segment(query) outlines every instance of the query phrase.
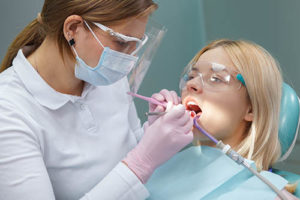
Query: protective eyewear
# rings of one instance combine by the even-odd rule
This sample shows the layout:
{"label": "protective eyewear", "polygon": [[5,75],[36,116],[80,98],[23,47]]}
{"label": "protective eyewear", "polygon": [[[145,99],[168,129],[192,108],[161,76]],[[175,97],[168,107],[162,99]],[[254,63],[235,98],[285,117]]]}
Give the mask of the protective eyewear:
{"label": "protective eyewear", "polygon": [[[92,22],[96,26],[120,43],[121,48],[116,49],[115,47],[113,50],[136,56],[138,60],[135,66],[127,76],[128,84],[128,91],[133,93],[137,93],[144,78],[151,64],[153,58],[167,30],[164,26],[154,21],[153,19],[149,18],[146,25],[146,29],[144,35],[141,39],[124,35],[115,31],[110,28],[98,23]],[[90,29],[91,33],[95,36],[96,40],[103,46],[102,44],[90,27],[87,22],[85,22],[86,26]],[[128,103],[132,103],[133,98],[129,95],[125,95],[128,97]],[[145,22],[141,20],[141,26],[145,24]]]}
{"label": "protective eyewear", "polygon": [[189,81],[193,81],[197,84],[200,84],[204,89],[215,92],[224,91],[236,90],[240,89],[242,85],[244,80],[240,73],[225,66],[221,64],[199,61],[194,64],[190,64],[185,68],[185,72],[182,77],[180,81],[180,89],[185,90]]}
{"label": "protective eyewear", "polygon": [[[164,26],[149,18],[148,22],[146,26],[145,36],[147,36],[147,42],[140,48],[136,54],[139,58],[138,62],[136,66],[131,72],[128,76],[128,80],[130,89],[130,91],[134,93],[138,93],[138,91],[150,66],[155,54],[156,53],[167,30]],[[129,102],[133,101],[130,95],[126,95],[128,96],[130,100]]]}
{"label": "protective eyewear", "polygon": [[107,32],[110,36],[114,38],[119,45],[118,49],[113,49],[115,50],[132,55],[138,54],[137,53],[148,40],[148,37],[145,33],[142,39],[137,38],[129,36],[116,32],[110,28],[99,23],[94,22],[92,23],[105,32]]}

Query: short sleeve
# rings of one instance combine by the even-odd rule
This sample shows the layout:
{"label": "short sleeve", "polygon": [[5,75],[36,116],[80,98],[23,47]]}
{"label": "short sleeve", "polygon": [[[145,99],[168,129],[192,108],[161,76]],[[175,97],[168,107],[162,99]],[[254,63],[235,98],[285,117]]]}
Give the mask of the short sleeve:
{"label": "short sleeve", "polygon": [[43,159],[38,140],[34,133],[34,128],[32,122],[29,117],[19,112],[14,106],[0,102],[0,181],[0,199],[11,200],[21,199],[36,200],[51,200],[55,199],[52,187]]}

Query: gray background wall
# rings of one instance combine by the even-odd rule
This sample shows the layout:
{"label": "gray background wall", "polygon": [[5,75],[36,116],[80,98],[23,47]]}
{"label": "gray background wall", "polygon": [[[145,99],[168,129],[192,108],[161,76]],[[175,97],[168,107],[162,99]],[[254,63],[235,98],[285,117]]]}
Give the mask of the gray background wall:
{"label": "gray background wall", "polygon": [[[296,0],[184,0],[157,0],[159,8],[153,16],[154,19],[168,28],[168,31],[158,51],[138,93],[148,96],[164,88],[178,91],[178,84],[180,75],[183,68],[199,49],[210,41],[220,38],[241,39],[245,39],[253,41],[261,45],[265,48],[280,62],[284,78],[296,91],[300,96],[300,80],[298,77],[300,73],[300,55],[299,51],[300,41],[300,14],[299,10],[300,6],[300,1]],[[19,31],[34,18],[41,9],[43,2],[42,0],[11,0],[9,1],[0,1],[0,23],[1,27],[0,48],[0,59],[3,58],[8,46]],[[277,166],[283,169],[299,173],[300,175],[300,156],[300,140],[298,139],[297,144],[292,154],[288,160]],[[147,110],[147,103],[136,100],[137,108],[142,121],[146,119],[144,114]]]}

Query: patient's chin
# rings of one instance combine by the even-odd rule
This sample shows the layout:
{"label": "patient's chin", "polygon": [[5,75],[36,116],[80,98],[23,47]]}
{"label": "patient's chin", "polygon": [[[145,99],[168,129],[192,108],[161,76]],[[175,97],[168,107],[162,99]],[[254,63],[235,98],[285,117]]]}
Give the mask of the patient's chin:
{"label": "patient's chin", "polygon": [[193,144],[195,146],[203,145],[208,146],[215,146],[215,143],[212,141],[206,136],[199,131],[200,132],[196,131],[198,132],[193,132],[194,135]]}

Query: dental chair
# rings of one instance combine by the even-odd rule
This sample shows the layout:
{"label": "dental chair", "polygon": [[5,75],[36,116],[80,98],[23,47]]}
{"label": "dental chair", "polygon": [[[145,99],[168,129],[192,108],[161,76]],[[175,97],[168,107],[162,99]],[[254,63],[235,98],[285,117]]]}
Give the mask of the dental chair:
{"label": "dental chair", "polygon": [[[176,200],[187,199],[203,199],[207,200],[216,199],[239,199],[243,195],[242,199],[251,200],[257,197],[261,197],[265,199],[274,199],[276,195],[271,189],[267,187],[265,183],[255,176],[244,167],[234,162],[218,149],[206,146],[194,146],[191,144],[174,156],[167,162],[156,170],[147,183],[146,186],[151,195],[148,199],[172,199]],[[285,160],[291,152],[296,142],[299,124],[299,120],[300,106],[298,97],[296,93],[291,87],[284,83],[282,93],[282,97],[280,109],[279,137],[282,148],[281,157],[279,161]],[[285,178],[290,183],[294,183],[300,180],[300,175],[286,171],[273,168],[273,173],[281,175],[284,179],[265,171],[260,174],[264,176],[276,187],[282,189],[286,184]],[[296,197],[300,197],[300,182],[294,194]],[[250,165],[256,167],[253,161],[249,162]]]}
{"label": "dental chair", "polygon": [[[296,143],[297,138],[298,134],[300,114],[300,102],[298,97],[296,93],[288,84],[284,83],[282,90],[282,95],[280,112],[279,133],[279,137],[281,145],[282,150],[281,156],[277,163],[279,163],[287,159],[290,154]],[[294,195],[300,198],[300,175],[286,171],[277,169],[273,169],[273,172],[283,177],[291,183],[299,182]]]}

